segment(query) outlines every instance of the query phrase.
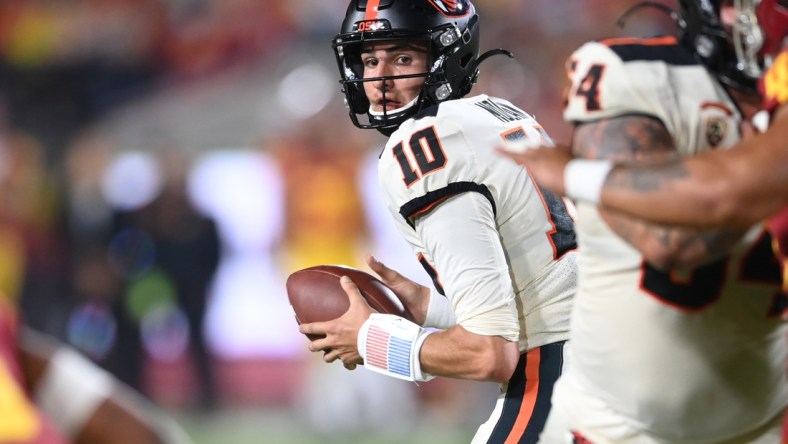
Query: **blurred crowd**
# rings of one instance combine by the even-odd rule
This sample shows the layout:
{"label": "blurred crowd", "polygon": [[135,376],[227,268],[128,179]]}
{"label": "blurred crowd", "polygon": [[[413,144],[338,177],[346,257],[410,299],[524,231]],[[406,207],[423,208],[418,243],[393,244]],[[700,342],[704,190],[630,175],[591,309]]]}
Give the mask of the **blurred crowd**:
{"label": "blurred crowd", "polygon": [[[159,402],[177,407],[218,408],[239,403],[296,405],[319,428],[353,427],[346,414],[329,415],[312,407],[340,388],[363,401],[365,384],[390,385],[383,399],[368,399],[367,417],[387,404],[460,406],[451,397],[471,395],[446,381],[431,382],[422,390],[401,390],[402,384],[327,366],[308,355],[286,300],[284,281],[290,272],[310,265],[336,263],[362,267],[367,251],[419,281],[428,279],[403,246],[376,198],[375,162],[383,139],[378,133],[353,129],[342,103],[330,41],[344,16],[347,0],[0,0],[0,292],[19,306],[28,324],[68,341],[92,359]],[[535,0],[524,2],[476,0],[486,24],[482,34],[482,49],[501,47],[513,51],[515,61],[499,57],[484,63],[477,91],[505,97],[537,117],[556,141],[566,141],[570,136],[560,117],[565,57],[583,41],[625,33],[615,23],[633,0]],[[644,34],[664,32],[668,18],[655,10],[634,15],[626,25]]]}

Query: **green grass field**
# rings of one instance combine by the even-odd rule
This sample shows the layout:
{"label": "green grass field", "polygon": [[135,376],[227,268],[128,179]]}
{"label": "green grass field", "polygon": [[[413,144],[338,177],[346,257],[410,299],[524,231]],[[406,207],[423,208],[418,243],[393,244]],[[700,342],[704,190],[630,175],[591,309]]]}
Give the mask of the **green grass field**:
{"label": "green grass field", "polygon": [[411,430],[404,430],[396,436],[385,436],[372,430],[351,435],[330,437],[317,434],[305,427],[287,411],[271,410],[224,410],[216,413],[207,414],[201,413],[180,413],[175,415],[175,419],[181,424],[196,444],[341,444],[454,444],[470,442],[474,432],[473,428],[439,423],[431,425],[422,424]]}

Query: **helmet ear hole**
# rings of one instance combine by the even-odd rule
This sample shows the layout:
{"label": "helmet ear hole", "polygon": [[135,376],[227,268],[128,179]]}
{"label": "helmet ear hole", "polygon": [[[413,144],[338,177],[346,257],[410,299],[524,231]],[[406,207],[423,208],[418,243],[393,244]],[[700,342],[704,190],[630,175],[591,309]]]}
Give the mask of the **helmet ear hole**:
{"label": "helmet ear hole", "polygon": [[346,97],[349,99],[347,104],[351,111],[356,114],[365,114],[369,109],[370,105],[362,86],[358,84],[347,84]]}
{"label": "helmet ear hole", "polygon": [[470,63],[474,60],[475,56],[474,54],[470,53],[468,53],[460,59],[460,65],[463,69],[467,68]]}

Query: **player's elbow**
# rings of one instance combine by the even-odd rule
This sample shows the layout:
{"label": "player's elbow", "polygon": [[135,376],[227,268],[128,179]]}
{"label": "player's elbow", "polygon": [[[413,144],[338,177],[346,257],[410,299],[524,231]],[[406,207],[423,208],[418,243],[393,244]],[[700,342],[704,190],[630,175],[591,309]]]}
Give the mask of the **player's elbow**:
{"label": "player's elbow", "polygon": [[475,374],[472,379],[483,381],[491,381],[501,383],[508,382],[511,378],[517,365],[519,358],[519,350],[517,342],[509,341],[499,336],[495,336],[486,338],[487,345],[483,347],[479,350]]}

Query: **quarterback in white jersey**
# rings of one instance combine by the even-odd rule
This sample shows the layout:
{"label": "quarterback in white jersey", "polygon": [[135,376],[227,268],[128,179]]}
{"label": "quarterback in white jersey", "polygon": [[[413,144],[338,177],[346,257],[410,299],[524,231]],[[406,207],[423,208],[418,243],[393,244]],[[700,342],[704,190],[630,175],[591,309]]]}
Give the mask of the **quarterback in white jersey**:
{"label": "quarterback in white jersey", "polygon": [[[571,300],[576,286],[575,243],[572,222],[562,201],[550,193],[542,193],[523,169],[493,154],[493,149],[503,138],[546,137],[535,120],[505,100],[482,95],[444,102],[403,123],[392,136],[381,156],[379,171],[389,208],[401,233],[432,277],[436,292],[431,297],[447,296],[457,323],[463,328],[478,335],[502,337],[517,342],[522,358],[512,378],[504,386],[493,416],[480,429],[474,442],[503,442],[514,427],[518,414],[544,415],[550,398],[543,393],[549,390],[550,374],[557,376],[563,359],[560,345],[567,339]],[[524,384],[536,384],[540,379],[544,386],[530,393]]]}
{"label": "quarterback in white jersey", "polygon": [[400,232],[433,280],[433,289],[421,286],[370,258],[368,264],[408,307],[416,323],[395,316],[372,313],[350,281],[342,283],[352,303],[347,314],[330,322],[301,325],[301,332],[327,336],[309,344],[312,351],[324,351],[327,363],[339,359],[350,369],[362,362],[369,369],[409,381],[424,381],[436,376],[501,382],[501,393],[490,419],[479,428],[473,443],[536,443],[549,411],[553,385],[562,372],[572,298],[576,289],[576,245],[572,220],[562,199],[540,190],[524,169],[493,152],[502,142],[551,141],[535,119],[506,100],[481,95],[463,99],[475,82],[480,62],[495,51],[479,56],[479,19],[470,1],[402,0],[377,1],[353,0],[334,45],[352,121],[361,128],[374,128],[391,137],[379,159],[379,177],[388,207]]}
{"label": "quarterback in white jersey", "polygon": [[557,267],[556,261],[576,246],[572,225],[562,200],[549,193],[543,194],[523,169],[494,154],[493,150],[503,139],[548,138],[534,118],[502,99],[481,95],[444,102],[403,123],[390,139],[380,157],[379,174],[390,210],[402,235],[428,270],[437,270],[432,277],[437,291],[449,298],[458,323],[468,330],[485,335],[499,335],[519,343],[520,352],[564,340],[568,329],[569,303],[574,287],[573,271]]}
{"label": "quarterback in white jersey", "polygon": [[[745,231],[695,231],[651,225],[579,201],[576,229],[582,265],[572,318],[570,364],[554,391],[553,408],[541,442],[646,443],[779,443],[781,421],[787,401],[785,324],[780,319],[780,268],[772,253],[770,236],[760,225]],[[646,39],[621,39],[587,43],[572,54],[568,62],[570,81],[564,118],[576,125],[572,151],[579,157],[613,159],[617,161],[659,159],[730,147],[740,139],[739,128],[751,100],[746,85],[728,82],[736,87],[726,87],[688,48],[674,37]],[[689,2],[682,2],[681,15],[686,23],[692,19]]]}

